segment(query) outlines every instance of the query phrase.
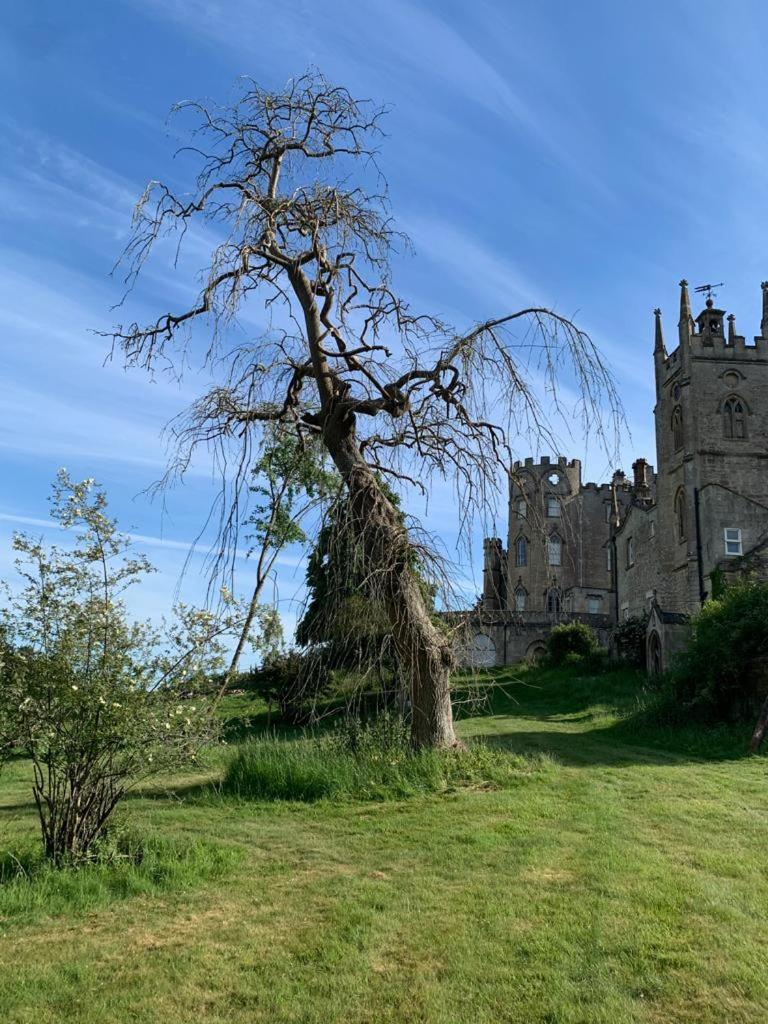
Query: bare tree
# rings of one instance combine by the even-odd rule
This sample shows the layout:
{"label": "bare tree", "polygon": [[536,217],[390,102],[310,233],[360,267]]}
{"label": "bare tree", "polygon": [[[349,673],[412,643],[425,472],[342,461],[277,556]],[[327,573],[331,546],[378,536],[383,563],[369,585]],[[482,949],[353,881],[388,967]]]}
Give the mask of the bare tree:
{"label": "bare tree", "polygon": [[[581,415],[599,430],[604,403],[615,419],[618,408],[613,382],[590,339],[568,320],[544,308],[529,308],[481,323],[460,335],[438,318],[413,312],[391,286],[391,254],[408,241],[394,229],[376,157],[383,109],[353,97],[314,70],[272,93],[245,79],[238,100],[226,107],[191,101],[177,107],[195,119],[190,151],[201,163],[193,192],[181,196],[161,182],[151,181],[137,205],[133,234],[123,256],[130,286],[159,238],[170,231],[184,232],[199,220],[220,233],[198,299],[186,310],[164,313],[149,325],[116,326],[112,336],[128,363],[152,370],[160,360],[181,361],[197,337],[196,324],[206,327],[205,359],[223,379],[196,402],[176,435],[181,470],[199,444],[239,451],[230,494],[237,494],[265,424],[280,423],[299,438],[320,437],[346,487],[355,529],[368,569],[389,614],[399,662],[410,681],[414,745],[455,745],[450,693],[454,655],[450,638],[433,624],[412,568],[412,538],[378,482],[383,477],[424,489],[433,474],[456,482],[462,524],[486,503],[510,457],[508,440],[526,430],[546,431],[546,418],[529,381],[535,372],[556,404],[556,382],[564,369],[578,394]],[[256,342],[237,346],[227,328],[254,292],[265,310],[281,314]]]}

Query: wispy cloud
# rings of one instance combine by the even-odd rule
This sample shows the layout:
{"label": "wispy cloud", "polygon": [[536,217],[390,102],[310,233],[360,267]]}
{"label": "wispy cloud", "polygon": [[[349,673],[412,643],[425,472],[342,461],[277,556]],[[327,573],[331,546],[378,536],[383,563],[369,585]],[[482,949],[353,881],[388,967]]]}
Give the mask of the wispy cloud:
{"label": "wispy cloud", "polygon": [[[159,548],[167,552],[181,552],[190,557],[208,557],[210,551],[206,547],[187,540],[174,539],[166,537],[129,532],[125,535],[139,547]],[[63,531],[63,527],[53,520],[21,514],[0,512],[0,521],[19,526],[31,526],[47,532]],[[300,554],[291,554],[286,552],[277,557],[275,564],[280,567],[294,569],[305,565],[305,557]],[[235,558],[247,562],[252,556],[246,549],[236,549]]]}

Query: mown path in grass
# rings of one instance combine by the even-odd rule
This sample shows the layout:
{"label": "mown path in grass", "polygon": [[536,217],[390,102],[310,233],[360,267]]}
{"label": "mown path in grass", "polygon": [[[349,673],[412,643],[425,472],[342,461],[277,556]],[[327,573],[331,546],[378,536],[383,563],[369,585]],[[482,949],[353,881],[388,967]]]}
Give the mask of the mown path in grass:
{"label": "mown path in grass", "polygon": [[[627,694],[611,691],[611,681],[563,679],[531,674],[491,716],[463,721],[461,730],[515,750],[548,750],[558,763],[504,792],[458,792],[393,804],[254,805],[164,797],[131,800],[131,816],[143,826],[181,839],[204,836],[243,848],[244,858],[228,877],[154,897],[128,899],[83,914],[0,923],[0,1020],[16,1022],[351,1022],[618,1024],[624,1022],[761,1023],[768,1019],[768,874],[766,762],[717,748],[707,758],[687,753],[684,743],[659,745],[655,736],[633,738],[614,713]],[[9,836],[28,834],[34,823],[19,779],[0,783],[0,810]]]}

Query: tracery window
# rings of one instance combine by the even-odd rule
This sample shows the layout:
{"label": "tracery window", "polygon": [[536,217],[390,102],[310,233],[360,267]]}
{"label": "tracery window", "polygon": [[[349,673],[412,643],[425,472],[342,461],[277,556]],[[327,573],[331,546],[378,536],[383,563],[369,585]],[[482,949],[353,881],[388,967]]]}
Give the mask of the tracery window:
{"label": "tracery window", "polygon": [[736,396],[732,396],[725,401],[723,405],[724,435],[726,439],[742,439],[746,437],[745,407],[743,401]]}
{"label": "tracery window", "polygon": [[515,609],[517,612],[521,612],[525,610],[526,602],[526,592],[524,588],[519,587],[514,591]]}
{"label": "tracery window", "polygon": [[561,600],[560,593],[557,589],[553,588],[549,590],[547,598],[547,609],[549,613],[555,614],[559,614],[561,609]]}

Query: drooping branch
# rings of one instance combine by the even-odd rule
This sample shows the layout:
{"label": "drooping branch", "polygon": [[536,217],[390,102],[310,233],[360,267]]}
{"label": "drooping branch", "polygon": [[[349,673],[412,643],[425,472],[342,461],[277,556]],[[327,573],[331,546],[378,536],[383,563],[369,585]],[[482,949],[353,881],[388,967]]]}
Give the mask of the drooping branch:
{"label": "drooping branch", "polygon": [[[392,614],[399,653],[415,674],[414,694],[439,693],[444,706],[449,655],[433,629],[408,572],[409,533],[381,489],[379,474],[424,491],[433,477],[452,481],[458,494],[457,513],[463,531],[493,501],[521,438],[555,447],[555,422],[568,427],[576,418],[609,448],[622,414],[613,379],[588,335],[555,311],[535,306],[481,321],[468,331],[456,331],[437,316],[414,312],[394,288],[389,267],[393,253],[410,245],[392,224],[385,183],[376,163],[382,110],[311,72],[270,93],[245,79],[239,100],[226,109],[189,101],[178,112],[194,119],[190,151],[200,162],[195,186],[189,195],[176,195],[167,185],[153,181],[140,199],[124,261],[130,284],[162,235],[177,232],[180,245],[192,225],[203,225],[218,234],[200,293],[188,309],[165,313],[149,324],[115,328],[112,338],[128,362],[151,370],[157,360],[179,361],[196,355],[217,380],[171,429],[175,454],[170,476],[183,476],[197,450],[208,449],[222,475],[218,502],[218,546],[212,569],[233,564],[221,551],[234,550],[245,513],[249,471],[266,428],[277,425],[302,445],[312,436],[324,445],[346,485],[354,527],[371,568],[385,582],[380,597]],[[273,321],[248,345],[234,342],[231,321],[255,300]],[[430,673],[443,680],[430,691],[421,686]]]}

